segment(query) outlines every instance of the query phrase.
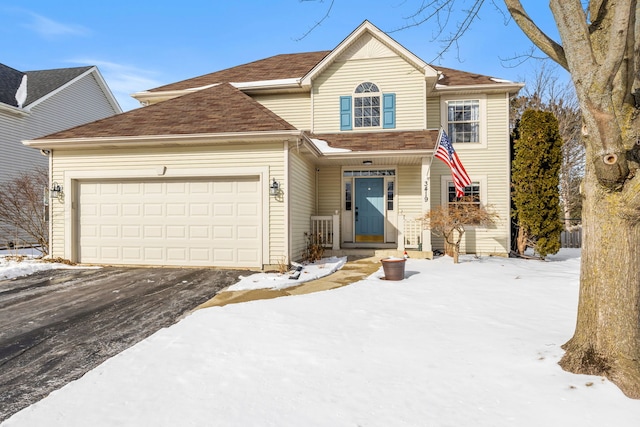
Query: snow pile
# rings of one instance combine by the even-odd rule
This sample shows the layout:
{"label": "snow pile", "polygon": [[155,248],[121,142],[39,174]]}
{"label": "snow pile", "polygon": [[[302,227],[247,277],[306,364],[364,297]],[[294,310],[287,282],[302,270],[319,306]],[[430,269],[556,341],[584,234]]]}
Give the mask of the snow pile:
{"label": "snow pile", "polygon": [[294,266],[300,266],[302,269],[297,279],[293,278],[292,272],[288,272],[283,274],[277,273],[258,273],[244,277],[241,276],[241,280],[225,290],[232,291],[249,290],[265,288],[272,289],[282,289],[298,285],[302,283],[320,278],[328,275],[342,268],[346,264],[347,257],[332,257],[330,258],[325,258],[310,264],[294,264]]}
{"label": "snow pile", "polygon": [[432,261],[412,259],[407,260],[405,281],[384,281],[380,270],[361,282],[329,291],[202,309],[143,341],[6,421],[1,427],[28,426],[174,426],[178,425],[261,426],[383,426],[467,426],[482,427],[597,426],[636,427],[640,418],[640,401],[628,399],[612,384],[601,377],[574,375],[563,371],[557,364],[564,351],[559,347],[571,337],[575,322],[578,293],[579,251],[565,251],[544,261],[463,256],[457,266],[447,256]]}

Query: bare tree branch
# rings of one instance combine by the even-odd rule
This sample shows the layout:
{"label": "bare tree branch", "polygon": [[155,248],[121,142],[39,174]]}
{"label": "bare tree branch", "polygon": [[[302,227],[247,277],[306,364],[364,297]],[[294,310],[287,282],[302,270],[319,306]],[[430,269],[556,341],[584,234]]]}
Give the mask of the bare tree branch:
{"label": "bare tree branch", "polygon": [[48,254],[48,222],[45,216],[45,191],[48,186],[48,173],[46,169],[37,169],[19,175],[4,184],[3,197],[0,198],[0,224],[9,225],[16,231],[17,236],[10,236],[13,243],[18,244],[16,240],[29,239],[29,243],[34,243],[40,246],[43,253]]}
{"label": "bare tree branch", "polygon": [[568,66],[563,47],[548,36],[536,25],[526,12],[519,0],[504,0],[506,6],[510,14],[518,25],[529,39],[541,50],[547,55],[564,68],[568,70]]}
{"label": "bare tree branch", "polygon": [[[326,11],[325,15],[312,26],[309,30],[304,33],[301,37],[294,39],[295,41],[299,41],[305,38],[319,26],[327,19],[328,19],[330,13],[333,7],[334,3],[335,0],[331,0],[329,6]],[[313,1],[315,0],[298,0],[301,2],[306,2]],[[323,3],[323,0],[320,0],[320,3]]]}

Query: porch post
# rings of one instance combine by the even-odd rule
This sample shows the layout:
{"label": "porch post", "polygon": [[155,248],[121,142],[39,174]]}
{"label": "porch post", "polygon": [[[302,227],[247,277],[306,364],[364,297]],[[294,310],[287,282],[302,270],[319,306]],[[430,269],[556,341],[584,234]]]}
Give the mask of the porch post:
{"label": "porch post", "polygon": [[340,218],[337,209],[332,217],[332,229],[333,237],[332,246],[332,250],[340,250],[340,243],[341,239],[340,234]]}
{"label": "porch post", "polygon": [[[422,157],[422,168],[421,172],[422,182],[422,212],[424,216],[431,208],[431,169],[432,157]],[[422,247],[422,251],[432,251],[431,238],[431,231],[428,229],[423,229],[421,239]]]}
{"label": "porch post", "polygon": [[398,246],[397,250],[400,251],[404,251],[405,249],[405,215],[401,212],[397,217],[398,243],[397,241]]}

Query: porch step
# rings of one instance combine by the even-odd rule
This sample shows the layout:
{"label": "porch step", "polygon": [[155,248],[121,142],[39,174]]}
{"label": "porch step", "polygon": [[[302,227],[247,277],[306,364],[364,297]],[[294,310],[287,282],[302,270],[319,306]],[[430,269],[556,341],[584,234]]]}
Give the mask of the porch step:
{"label": "porch step", "polygon": [[[359,249],[345,249],[333,250],[327,249],[323,252],[325,257],[329,257],[333,256],[338,257],[342,257],[347,256],[349,260],[368,257],[376,257],[380,258],[389,257],[403,257],[404,253],[401,251],[393,249],[373,249],[361,248]],[[407,250],[407,254],[410,258],[421,259],[433,259],[433,251],[423,251]]]}

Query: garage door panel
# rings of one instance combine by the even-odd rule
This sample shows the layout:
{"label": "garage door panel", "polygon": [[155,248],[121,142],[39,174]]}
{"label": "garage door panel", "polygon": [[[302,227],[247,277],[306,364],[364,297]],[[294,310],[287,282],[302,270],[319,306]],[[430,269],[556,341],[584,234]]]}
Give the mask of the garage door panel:
{"label": "garage door panel", "polygon": [[184,204],[172,203],[168,203],[166,206],[166,213],[168,217],[172,217],[176,216],[181,217],[185,215],[186,213],[186,207]]}
{"label": "garage door panel", "polygon": [[210,216],[210,205],[207,203],[191,203],[189,206],[189,211],[191,216]]}
{"label": "garage door panel", "polygon": [[163,236],[163,227],[161,226],[144,226],[143,229],[143,238],[145,239],[162,238]]}
{"label": "garage door panel", "polygon": [[100,236],[104,238],[116,238],[120,237],[120,227],[116,225],[104,225],[100,227]]}
{"label": "garage door panel", "polygon": [[209,239],[211,238],[210,227],[205,225],[206,226],[189,226],[189,238],[192,239]]}
{"label": "garage door panel", "polygon": [[102,217],[112,216],[116,216],[116,217],[120,215],[120,211],[119,207],[121,206],[114,204],[110,203],[108,204],[104,204],[100,205],[100,213]]}
{"label": "garage door panel", "polygon": [[262,235],[261,231],[262,215],[260,183],[258,177],[236,178],[203,180],[177,180],[101,182],[83,181],[79,182],[78,237],[79,246],[78,257],[80,262],[91,263],[249,267],[261,267]]}

